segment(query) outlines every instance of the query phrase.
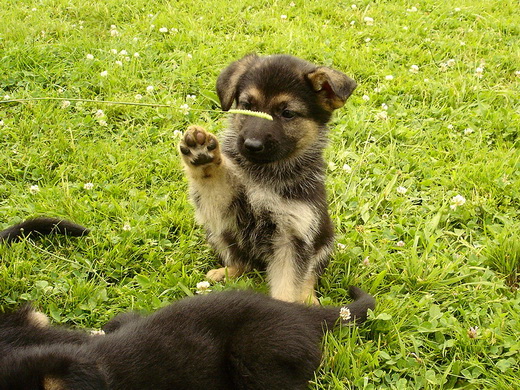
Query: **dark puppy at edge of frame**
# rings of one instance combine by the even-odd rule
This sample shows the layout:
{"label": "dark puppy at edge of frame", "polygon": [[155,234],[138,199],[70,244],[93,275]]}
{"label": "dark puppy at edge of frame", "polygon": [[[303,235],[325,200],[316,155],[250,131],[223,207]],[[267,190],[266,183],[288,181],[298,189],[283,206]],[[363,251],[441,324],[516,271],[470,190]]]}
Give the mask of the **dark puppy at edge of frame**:
{"label": "dark puppy at edge of frame", "polygon": [[206,278],[215,281],[239,275],[254,268],[266,269],[271,297],[292,302],[317,302],[314,289],[319,276],[327,265],[333,246],[333,227],[328,212],[325,187],[325,167],[323,152],[328,140],[327,124],[334,110],[342,107],[355,88],[357,83],[343,73],[324,66],[317,66],[298,58],[287,55],[259,56],[249,55],[229,65],[221,73],[217,82],[217,91],[223,110],[227,111],[235,104],[236,108],[267,113],[273,117],[273,121],[258,117],[234,113],[221,142],[201,127],[193,126],[188,129],[179,146],[189,183],[191,200],[195,207],[196,220],[205,227],[208,241],[218,255],[224,267],[210,271]]}
{"label": "dark puppy at edge of frame", "polygon": [[306,389],[321,361],[320,341],[325,331],[339,322],[346,324],[360,323],[366,319],[368,310],[375,307],[375,298],[352,286],[350,292],[355,301],[343,308],[333,307],[308,306],[280,301],[261,294],[245,291],[230,291],[183,299],[147,316],[130,313],[117,316],[105,326],[106,334],[91,336],[83,332],[48,326],[45,316],[26,306],[13,313],[0,315],[0,390],[167,390],[241,390]]}

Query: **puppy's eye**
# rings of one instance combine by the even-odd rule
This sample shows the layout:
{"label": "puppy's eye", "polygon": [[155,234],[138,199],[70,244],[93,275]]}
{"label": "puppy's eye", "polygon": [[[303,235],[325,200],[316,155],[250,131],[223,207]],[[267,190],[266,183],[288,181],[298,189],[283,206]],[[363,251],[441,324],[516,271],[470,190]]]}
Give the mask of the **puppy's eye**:
{"label": "puppy's eye", "polygon": [[243,101],[238,104],[244,109],[247,110],[251,110],[252,106],[251,102]]}
{"label": "puppy's eye", "polygon": [[282,117],[286,119],[292,119],[297,115],[296,112],[289,110],[283,110],[281,114]]}

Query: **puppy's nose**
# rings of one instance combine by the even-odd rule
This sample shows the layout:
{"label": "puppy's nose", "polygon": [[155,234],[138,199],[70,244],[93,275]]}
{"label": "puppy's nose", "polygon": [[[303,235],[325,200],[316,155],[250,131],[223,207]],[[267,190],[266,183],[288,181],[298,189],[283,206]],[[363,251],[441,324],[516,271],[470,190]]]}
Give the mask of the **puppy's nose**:
{"label": "puppy's nose", "polygon": [[250,152],[256,153],[264,150],[264,145],[262,141],[254,138],[249,138],[244,141],[244,147]]}

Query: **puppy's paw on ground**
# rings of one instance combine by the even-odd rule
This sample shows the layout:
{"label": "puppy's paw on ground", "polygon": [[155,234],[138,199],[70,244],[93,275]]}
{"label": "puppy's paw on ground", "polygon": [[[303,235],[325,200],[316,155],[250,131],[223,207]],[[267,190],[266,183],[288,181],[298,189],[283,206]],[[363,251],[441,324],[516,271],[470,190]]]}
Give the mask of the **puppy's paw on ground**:
{"label": "puppy's paw on ground", "polygon": [[215,136],[211,134],[201,127],[199,126],[190,126],[184,135],[179,146],[179,149],[183,158],[188,165],[193,167],[204,166],[208,164],[213,164],[218,165],[221,161],[221,155],[218,141]]}
{"label": "puppy's paw on ground", "polygon": [[239,268],[230,266],[231,267],[224,267],[210,270],[206,275],[206,279],[214,282],[218,282],[222,281],[227,278],[235,278],[243,274],[243,270]]}

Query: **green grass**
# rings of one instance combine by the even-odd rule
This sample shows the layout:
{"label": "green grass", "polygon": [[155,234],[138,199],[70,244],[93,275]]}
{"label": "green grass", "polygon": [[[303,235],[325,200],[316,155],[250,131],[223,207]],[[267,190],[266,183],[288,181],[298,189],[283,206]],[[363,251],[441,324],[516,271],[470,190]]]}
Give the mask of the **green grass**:
{"label": "green grass", "polygon": [[[195,292],[195,286],[216,261],[206,244],[203,230],[195,225],[176,146],[181,131],[194,122],[219,133],[227,121],[219,112],[214,87],[218,73],[225,65],[247,53],[288,53],[340,69],[358,81],[359,88],[332,122],[327,187],[339,246],[318,288],[323,304],[347,302],[346,287],[353,283],[377,295],[378,307],[364,328],[339,330],[325,337],[325,358],[311,389],[513,389],[520,380],[520,300],[518,293],[520,266],[520,75],[520,19],[517,1],[461,0],[457,3],[432,1],[307,1],[281,2],[255,1],[227,2],[212,0],[203,2],[56,0],[25,2],[5,0],[0,3],[0,98],[56,97],[171,104],[174,109],[73,102],[65,108],[59,100],[0,104],[0,229],[37,214],[66,217],[94,229],[86,239],[49,238],[0,248],[0,305],[5,308],[31,300],[58,323],[97,328],[120,310],[156,308]],[[236,281],[211,286],[214,291],[236,287],[266,291],[265,274],[253,273]],[[451,206],[456,195],[462,195],[467,201],[453,210]],[[478,326],[475,338],[468,330]],[[364,18],[374,18],[371,26]]]}

